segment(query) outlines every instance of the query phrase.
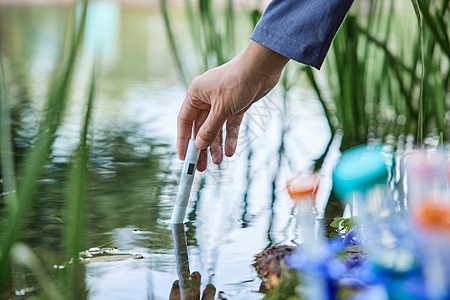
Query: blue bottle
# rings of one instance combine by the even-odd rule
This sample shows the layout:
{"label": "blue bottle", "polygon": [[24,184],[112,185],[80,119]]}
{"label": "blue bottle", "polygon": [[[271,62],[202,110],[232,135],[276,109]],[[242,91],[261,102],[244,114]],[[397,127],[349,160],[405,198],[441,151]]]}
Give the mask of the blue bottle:
{"label": "blue bottle", "polygon": [[376,274],[386,283],[390,299],[417,299],[413,295],[409,296],[408,292],[389,285],[395,279],[417,273],[417,262],[415,245],[408,215],[400,211],[398,205],[393,199],[388,183],[391,168],[387,165],[393,165],[392,156],[382,151],[382,147],[378,145],[363,145],[351,149],[343,153],[333,173],[333,190],[340,199],[349,204],[363,243],[363,247],[367,251],[369,260]]}

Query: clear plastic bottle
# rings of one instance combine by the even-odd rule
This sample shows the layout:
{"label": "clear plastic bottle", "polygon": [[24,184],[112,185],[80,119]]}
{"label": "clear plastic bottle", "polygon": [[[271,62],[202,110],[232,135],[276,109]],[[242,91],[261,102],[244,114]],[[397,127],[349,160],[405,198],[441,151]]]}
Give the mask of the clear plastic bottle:
{"label": "clear plastic bottle", "polygon": [[414,215],[423,203],[421,202],[429,203],[430,201],[450,205],[450,203],[444,203],[446,197],[449,193],[449,182],[447,176],[447,164],[445,154],[442,150],[439,150],[434,152],[422,150],[416,150],[405,159],[407,172],[407,189],[408,205]]}
{"label": "clear plastic bottle", "polygon": [[423,270],[423,275],[427,289],[428,298],[433,300],[450,299],[450,197],[448,175],[448,168],[444,152],[440,150],[433,152],[422,150],[418,150],[408,157],[406,162],[408,185],[408,205],[412,216],[420,245]]}
{"label": "clear plastic bottle", "polygon": [[415,248],[408,215],[399,211],[397,204],[393,199],[388,183],[390,172],[386,163],[387,159],[385,154],[380,146],[372,145],[364,145],[356,147],[344,152],[333,173],[333,189],[339,198],[350,204],[363,244],[368,253],[370,261],[375,268],[382,272],[398,275],[407,274],[416,270],[417,264]]}
{"label": "clear plastic bottle", "polygon": [[[315,198],[318,187],[319,181],[318,177],[314,174],[309,174],[300,176],[293,180],[288,185],[288,191],[292,199],[296,202],[297,214],[297,232],[303,243],[300,247],[301,255],[313,265],[320,266],[323,257],[325,242],[324,238],[320,232],[320,226],[316,226],[317,222],[317,213],[315,205]],[[332,299],[326,278],[317,270],[321,268],[319,266],[301,274],[301,284],[299,288],[299,293],[307,300],[325,300]]]}

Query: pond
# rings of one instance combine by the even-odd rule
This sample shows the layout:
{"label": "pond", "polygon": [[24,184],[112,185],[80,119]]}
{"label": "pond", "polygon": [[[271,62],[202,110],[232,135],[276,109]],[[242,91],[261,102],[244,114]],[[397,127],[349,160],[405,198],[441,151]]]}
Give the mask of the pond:
{"label": "pond", "polygon": [[[163,22],[157,6],[132,6],[110,2],[98,18],[88,18],[86,42],[74,82],[69,111],[61,128],[39,189],[39,195],[30,211],[29,223],[24,239],[49,267],[63,264],[62,235],[66,192],[63,187],[66,180],[69,160],[78,139],[93,52],[91,48],[101,35],[105,46],[101,48],[102,63],[95,106],[91,172],[89,182],[88,222],[86,231],[87,247],[115,247],[121,252],[142,255],[141,259],[86,264],[86,279],[90,299],[167,299],[177,275],[177,263],[169,220],[177,191],[177,184],[182,166],[175,153],[176,117],[187,89],[178,79],[166,41]],[[321,105],[315,98],[314,92],[306,87],[294,86],[284,98],[282,87],[278,87],[250,110],[242,126],[236,155],[217,166],[209,162],[206,172],[196,174],[185,226],[190,272],[197,271],[202,275],[202,289],[210,282],[229,299],[260,299],[264,295],[257,292],[261,282],[252,266],[254,255],[275,243],[290,243],[296,236],[293,205],[285,188],[287,181],[297,174],[311,169],[314,160],[322,154],[330,138],[330,132]],[[11,98],[15,155],[18,165],[35,136],[52,69],[57,61],[68,10],[67,6],[0,4],[0,49],[3,56]],[[14,284],[15,289],[26,288],[28,283],[19,279]],[[327,191],[317,207],[323,212]],[[186,46],[188,58],[193,48]],[[177,23],[189,22],[180,17]]]}

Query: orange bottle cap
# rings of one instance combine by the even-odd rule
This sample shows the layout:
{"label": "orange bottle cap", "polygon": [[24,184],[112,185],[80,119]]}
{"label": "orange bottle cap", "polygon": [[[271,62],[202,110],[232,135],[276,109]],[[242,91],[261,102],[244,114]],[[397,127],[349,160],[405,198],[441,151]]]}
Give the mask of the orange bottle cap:
{"label": "orange bottle cap", "polygon": [[421,206],[418,212],[418,218],[421,224],[425,229],[430,230],[442,230],[450,233],[450,207],[449,207],[443,203],[438,203],[434,202],[426,201]]}
{"label": "orange bottle cap", "polygon": [[310,197],[315,197],[318,189],[319,183],[319,177],[314,173],[309,174],[304,174],[297,177],[290,181],[287,185],[288,192],[291,198],[295,200],[301,200]]}

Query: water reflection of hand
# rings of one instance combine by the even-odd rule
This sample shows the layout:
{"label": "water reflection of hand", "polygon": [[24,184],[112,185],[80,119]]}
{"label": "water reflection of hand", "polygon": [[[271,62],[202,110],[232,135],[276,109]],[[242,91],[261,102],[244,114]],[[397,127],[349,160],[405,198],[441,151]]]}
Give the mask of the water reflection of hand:
{"label": "water reflection of hand", "polygon": [[[200,300],[200,296],[201,276],[199,272],[193,272],[188,280],[184,280],[184,286],[180,292],[180,287],[179,280],[177,280],[173,283],[169,298],[171,300]],[[208,284],[205,288],[202,295],[201,300],[213,300],[216,292],[215,288],[212,284]]]}

